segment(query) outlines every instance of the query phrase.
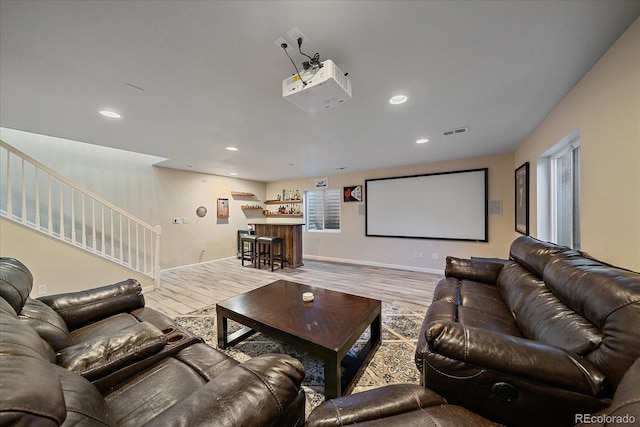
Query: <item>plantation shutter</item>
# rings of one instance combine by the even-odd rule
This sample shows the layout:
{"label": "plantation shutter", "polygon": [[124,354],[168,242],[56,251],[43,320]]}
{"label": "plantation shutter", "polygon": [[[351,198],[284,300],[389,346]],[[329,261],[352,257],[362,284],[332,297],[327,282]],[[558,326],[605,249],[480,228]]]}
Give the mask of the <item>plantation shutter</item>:
{"label": "plantation shutter", "polygon": [[341,194],[339,189],[327,189],[323,190],[307,191],[305,199],[305,219],[307,231],[314,230],[340,230],[340,198]]}
{"label": "plantation shutter", "polygon": [[305,198],[305,214],[306,230],[323,230],[323,213],[322,190],[316,191],[308,191]]}

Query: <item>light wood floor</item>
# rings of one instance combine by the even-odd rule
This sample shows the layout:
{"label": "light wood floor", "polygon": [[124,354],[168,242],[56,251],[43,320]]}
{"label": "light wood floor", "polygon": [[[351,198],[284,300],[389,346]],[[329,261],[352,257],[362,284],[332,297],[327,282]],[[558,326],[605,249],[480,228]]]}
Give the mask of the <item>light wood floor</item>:
{"label": "light wood floor", "polygon": [[419,313],[424,313],[431,302],[434,287],[442,276],[433,274],[366,266],[304,260],[304,266],[294,269],[286,268],[282,270],[256,269],[246,265],[242,267],[239,259],[230,258],[170,270],[162,271],[160,288],[149,292],[145,292],[146,305],[162,312],[171,317],[182,315],[281,279],[302,283],[308,285],[377,299],[414,310]]}

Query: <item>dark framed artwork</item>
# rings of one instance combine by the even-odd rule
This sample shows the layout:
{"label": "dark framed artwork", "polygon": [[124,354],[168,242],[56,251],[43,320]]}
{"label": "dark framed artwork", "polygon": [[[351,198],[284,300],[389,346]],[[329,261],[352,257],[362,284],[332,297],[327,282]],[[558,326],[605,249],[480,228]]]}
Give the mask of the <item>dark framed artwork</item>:
{"label": "dark framed artwork", "polygon": [[343,187],[343,202],[360,202],[363,200],[362,195],[362,185]]}
{"label": "dark framed artwork", "polygon": [[515,231],[525,235],[529,235],[529,162],[526,162],[515,170]]}

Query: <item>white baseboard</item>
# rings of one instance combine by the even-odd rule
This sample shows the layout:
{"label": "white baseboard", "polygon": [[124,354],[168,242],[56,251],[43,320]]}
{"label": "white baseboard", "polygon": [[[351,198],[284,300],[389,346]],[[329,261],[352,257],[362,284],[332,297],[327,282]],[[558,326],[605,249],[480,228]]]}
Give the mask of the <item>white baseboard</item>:
{"label": "white baseboard", "polygon": [[313,255],[303,255],[303,259],[349,264],[362,265],[386,268],[409,271],[421,272],[440,275],[444,275],[444,270],[435,269],[411,266],[401,265],[382,263],[360,260],[337,258]]}

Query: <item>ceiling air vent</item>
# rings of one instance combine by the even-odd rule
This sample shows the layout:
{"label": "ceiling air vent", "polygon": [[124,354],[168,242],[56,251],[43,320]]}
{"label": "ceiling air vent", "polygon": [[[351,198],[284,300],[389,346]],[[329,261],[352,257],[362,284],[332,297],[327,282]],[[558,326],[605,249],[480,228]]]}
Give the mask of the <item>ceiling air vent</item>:
{"label": "ceiling air vent", "polygon": [[450,130],[442,131],[442,135],[447,136],[457,134],[466,133],[469,131],[469,127],[462,127],[458,128]]}

